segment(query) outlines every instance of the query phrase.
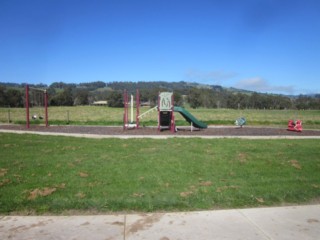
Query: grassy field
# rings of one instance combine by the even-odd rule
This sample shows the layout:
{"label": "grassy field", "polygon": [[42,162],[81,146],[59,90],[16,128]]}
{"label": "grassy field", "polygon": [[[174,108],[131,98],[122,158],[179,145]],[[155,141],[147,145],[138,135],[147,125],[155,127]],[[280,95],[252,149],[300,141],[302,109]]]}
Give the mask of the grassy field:
{"label": "grassy field", "polygon": [[[247,124],[250,125],[285,126],[286,128],[289,119],[302,120],[304,128],[316,129],[320,129],[320,111],[310,110],[299,111],[297,110],[243,110],[221,109],[203,109],[205,108],[196,109],[186,108],[190,112],[200,120],[213,125],[233,125],[236,119],[243,116],[247,119]],[[49,115],[49,124],[59,124],[63,125],[67,124],[94,125],[123,125],[123,108],[113,108],[93,106],[78,106],[76,107],[51,107],[48,109]],[[10,121],[14,123],[25,123],[25,109],[21,108],[0,108],[0,123],[8,123]],[[145,117],[141,121],[141,125],[157,125],[157,112],[153,112]],[[44,116],[44,108],[32,108],[30,111],[30,115],[36,114],[36,115]],[[182,118],[180,114],[175,113],[177,125],[187,125],[188,123]],[[140,113],[145,112],[150,108],[146,107],[140,108]],[[42,123],[32,121],[30,123]]]}
{"label": "grassy field", "polygon": [[218,139],[206,140],[197,138],[160,140],[144,139],[129,140],[113,139],[84,139],[80,138],[8,134],[1,133],[0,138],[0,214],[41,214],[96,213],[126,211],[168,211],[251,207],[320,202],[320,140],[260,140]]}

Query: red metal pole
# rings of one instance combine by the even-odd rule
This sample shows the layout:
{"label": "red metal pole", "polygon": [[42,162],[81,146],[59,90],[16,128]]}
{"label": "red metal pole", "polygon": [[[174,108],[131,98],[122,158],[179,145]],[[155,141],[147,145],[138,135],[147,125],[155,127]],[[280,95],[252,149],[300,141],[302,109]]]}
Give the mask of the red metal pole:
{"label": "red metal pole", "polygon": [[127,129],[128,125],[128,95],[126,90],[124,90],[124,98],[123,96],[124,100],[124,127],[122,128]]}
{"label": "red metal pole", "polygon": [[26,115],[26,127],[29,128],[30,128],[29,112],[29,87],[30,86],[26,85],[25,94],[25,99]]}
{"label": "red metal pole", "polygon": [[139,91],[137,88],[136,93],[136,128],[139,128],[139,114],[140,102],[140,98]]}
{"label": "red metal pole", "polygon": [[129,98],[128,91],[126,91],[126,121],[127,127],[128,129],[129,115]]}
{"label": "red metal pole", "polygon": [[158,97],[158,131],[162,130],[161,129],[160,122],[160,92],[159,90]]}
{"label": "red metal pole", "polygon": [[44,90],[44,95],[45,109],[45,122],[47,128],[49,126],[48,121],[48,97],[47,90]]}
{"label": "red metal pole", "polygon": [[125,131],[126,127],[126,90],[124,90],[123,95],[123,100],[124,108],[123,123],[123,128]]}

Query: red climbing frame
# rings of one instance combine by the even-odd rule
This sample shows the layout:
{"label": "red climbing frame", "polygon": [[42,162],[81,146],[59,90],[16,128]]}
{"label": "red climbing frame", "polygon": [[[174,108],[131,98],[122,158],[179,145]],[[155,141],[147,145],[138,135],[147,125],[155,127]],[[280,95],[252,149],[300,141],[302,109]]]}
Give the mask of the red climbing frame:
{"label": "red climbing frame", "polygon": [[140,112],[139,114],[140,108],[140,96],[138,88],[136,91],[136,128],[139,128],[139,116]]}
{"label": "red climbing frame", "polygon": [[124,94],[123,98],[124,102],[124,121],[123,121],[124,123],[123,128],[126,129],[128,128],[128,94],[127,90],[124,90]]}

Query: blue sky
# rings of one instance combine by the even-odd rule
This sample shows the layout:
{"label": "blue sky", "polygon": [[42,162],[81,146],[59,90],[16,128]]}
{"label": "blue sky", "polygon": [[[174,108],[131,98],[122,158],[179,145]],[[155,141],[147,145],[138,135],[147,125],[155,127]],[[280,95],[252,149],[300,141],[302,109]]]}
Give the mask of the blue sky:
{"label": "blue sky", "polygon": [[292,94],[320,93],[320,1],[316,0],[185,0],[117,0],[111,1],[83,0],[0,0],[0,82],[31,83],[43,83],[50,84],[57,81],[73,83],[99,81],[109,82],[114,81],[185,81],[239,88],[262,92]]}

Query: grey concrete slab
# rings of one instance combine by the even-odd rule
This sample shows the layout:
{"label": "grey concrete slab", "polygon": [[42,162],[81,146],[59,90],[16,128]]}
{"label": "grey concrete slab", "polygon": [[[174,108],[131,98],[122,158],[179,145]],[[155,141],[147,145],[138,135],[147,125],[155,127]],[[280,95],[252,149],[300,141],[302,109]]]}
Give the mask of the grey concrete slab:
{"label": "grey concrete slab", "polygon": [[309,206],[297,206],[289,207],[267,208],[249,209],[239,210],[245,216],[271,239],[293,240],[297,240],[320,239],[320,205],[311,205]]}
{"label": "grey concrete slab", "polygon": [[81,138],[104,139],[112,138],[125,139],[139,139],[143,138],[156,139],[184,138],[190,138],[213,139],[231,139],[235,138],[242,139],[320,139],[320,136],[285,136],[287,135],[281,136],[282,135],[276,136],[248,136],[242,135],[232,136],[216,135],[212,136],[208,135],[174,135],[176,134],[168,135],[106,135],[94,134],[70,133],[48,132],[31,131],[15,130],[10,130],[0,129],[0,133],[4,133],[27,134],[43,135],[54,136],[59,136],[74,137]]}
{"label": "grey concrete slab", "polygon": [[95,216],[18,216],[8,216],[0,218],[0,240],[10,239],[23,240],[36,239],[47,240],[60,239],[62,240],[75,239],[79,240],[84,239],[104,240],[108,239],[119,240],[124,240],[124,216],[110,216],[112,215],[102,216],[99,215]]}
{"label": "grey concrete slab", "polygon": [[261,230],[257,228],[250,222],[237,210],[222,210],[218,211],[210,211],[181,213],[169,213],[165,214],[159,213],[143,215],[128,215],[126,218],[126,240],[146,239],[171,240],[175,239],[188,240],[227,239],[244,239],[251,240],[268,239]]}
{"label": "grey concrete slab", "polygon": [[99,239],[130,240],[141,239],[176,240],[181,239],[185,240],[194,239],[202,240],[213,239],[276,239],[288,239],[293,240],[308,239],[313,240],[320,239],[320,205],[280,207],[247,209],[191,212],[137,214],[121,215],[71,216],[0,216],[0,239],[42,239],[46,240],[57,239]]}

